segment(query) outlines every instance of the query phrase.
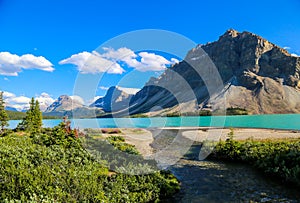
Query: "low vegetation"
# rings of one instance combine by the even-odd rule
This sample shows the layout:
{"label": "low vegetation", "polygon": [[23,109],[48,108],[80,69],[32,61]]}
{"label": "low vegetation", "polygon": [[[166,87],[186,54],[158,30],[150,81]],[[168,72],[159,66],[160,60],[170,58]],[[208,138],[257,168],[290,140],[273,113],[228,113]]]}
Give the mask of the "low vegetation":
{"label": "low vegetation", "polygon": [[111,144],[117,149],[130,154],[138,155],[140,154],[135,147],[136,146],[126,143],[124,137],[118,136],[112,136],[107,138],[108,142]]}
{"label": "low vegetation", "polygon": [[248,111],[244,108],[238,108],[240,107],[233,108],[235,107],[229,107],[231,108],[227,108],[226,111],[226,115],[248,115]]}
{"label": "low vegetation", "polygon": [[273,141],[275,140],[256,141],[252,140],[240,141],[235,141],[231,135],[231,138],[224,141],[220,141],[216,146],[212,155],[211,153],[211,158],[213,158],[230,161],[247,163],[261,170],[265,173],[276,177],[285,182],[290,182],[300,186],[300,139],[285,140],[281,140]]}
{"label": "low vegetation", "polygon": [[143,113],[139,114],[135,114],[128,116],[131,118],[148,118],[149,116],[145,114],[141,114]]}
{"label": "low vegetation", "polygon": [[[120,136],[115,136],[100,140],[97,140],[70,127],[70,123],[65,117],[64,122],[53,128],[42,128],[41,115],[38,102],[31,99],[30,108],[23,120],[17,128],[13,130],[3,129],[0,135],[0,199],[5,202],[157,202],[165,199],[179,190],[179,184],[177,180],[173,175],[166,171],[155,170],[156,163],[152,163],[143,159],[133,145],[128,144],[124,142],[124,138]],[[139,171],[144,172],[137,176]]]}
{"label": "low vegetation", "polygon": [[175,112],[169,113],[164,116],[168,117],[173,117],[188,116],[212,116],[212,112],[209,110],[199,110],[201,111],[191,112]]}
{"label": "low vegetation", "polygon": [[120,134],[121,132],[121,130],[117,128],[102,128],[101,131],[102,133],[107,134]]}

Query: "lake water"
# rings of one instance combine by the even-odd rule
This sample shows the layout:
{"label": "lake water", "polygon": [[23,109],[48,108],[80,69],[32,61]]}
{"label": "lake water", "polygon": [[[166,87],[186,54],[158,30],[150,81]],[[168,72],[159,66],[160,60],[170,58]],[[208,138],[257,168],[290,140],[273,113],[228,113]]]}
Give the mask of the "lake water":
{"label": "lake water", "polygon": [[[234,127],[257,128],[268,128],[281,129],[300,130],[300,114],[276,114],[274,115],[257,115],[235,116],[216,116],[186,117],[167,117],[145,118],[109,118],[87,119],[72,119],[72,126],[80,129],[85,128],[113,128],[117,127],[122,128],[138,128],[161,127],[194,127],[198,126],[205,127]],[[57,119],[55,120],[43,120],[44,127],[53,127],[59,124],[62,120]],[[9,122],[11,128],[15,128],[20,121],[15,120]]]}

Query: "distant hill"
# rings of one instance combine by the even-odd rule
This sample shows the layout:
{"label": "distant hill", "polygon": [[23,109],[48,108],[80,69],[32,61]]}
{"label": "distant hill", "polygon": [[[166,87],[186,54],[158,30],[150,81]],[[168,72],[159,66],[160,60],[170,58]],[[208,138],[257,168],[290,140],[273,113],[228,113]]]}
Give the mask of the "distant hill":
{"label": "distant hill", "polygon": [[19,120],[23,119],[26,115],[26,113],[22,112],[7,110],[6,111],[8,115],[10,121],[11,120]]}
{"label": "distant hill", "polygon": [[16,111],[17,113],[18,110],[16,108],[8,106],[7,107],[6,105],[5,110],[12,111]]}
{"label": "distant hill", "polygon": [[[22,112],[14,111],[6,110],[7,114],[8,114],[9,120],[21,120],[26,116],[26,112]],[[43,119],[58,119],[62,117],[57,116],[45,115],[43,113]]]}

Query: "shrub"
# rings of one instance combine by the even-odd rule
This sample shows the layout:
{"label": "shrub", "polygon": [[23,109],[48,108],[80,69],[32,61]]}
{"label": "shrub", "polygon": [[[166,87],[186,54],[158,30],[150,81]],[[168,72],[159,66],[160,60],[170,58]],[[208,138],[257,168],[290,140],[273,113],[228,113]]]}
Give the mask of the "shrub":
{"label": "shrub", "polygon": [[241,162],[245,162],[253,165],[264,172],[277,177],[281,178],[283,181],[292,182],[300,186],[300,140],[267,141],[255,141],[251,140],[243,141],[236,141],[232,139],[229,139],[225,141],[221,141],[217,144],[211,157],[224,160],[236,161]]}
{"label": "shrub", "polygon": [[[108,140],[94,140],[89,137],[76,138],[73,130],[68,130],[63,122],[58,127],[43,129],[38,133],[29,133],[19,136],[24,132],[11,133],[4,137],[0,137],[0,199],[9,202],[26,202],[30,201],[35,202],[156,202],[172,194],[178,190],[179,184],[177,180],[173,175],[166,172],[157,172],[144,175],[129,175],[117,173],[109,173],[108,165],[117,161],[120,156],[119,151],[116,147],[126,151],[135,150],[134,146],[124,144],[124,138],[117,136],[109,139],[113,144],[107,144]],[[143,167],[150,170],[152,166],[146,164],[140,165],[144,160],[140,155],[134,155],[135,159],[128,160],[121,158],[124,167],[131,167],[135,170],[139,170]],[[83,147],[85,142],[90,142],[90,146],[99,147],[97,153],[106,152],[114,152],[107,154],[102,154],[95,156]]]}

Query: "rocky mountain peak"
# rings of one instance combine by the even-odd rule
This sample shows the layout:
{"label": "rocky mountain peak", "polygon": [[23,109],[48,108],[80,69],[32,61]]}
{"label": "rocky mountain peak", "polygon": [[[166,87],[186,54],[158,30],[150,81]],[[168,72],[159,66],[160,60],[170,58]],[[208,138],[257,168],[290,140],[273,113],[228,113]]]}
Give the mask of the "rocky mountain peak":
{"label": "rocky mountain peak", "polygon": [[103,109],[106,112],[110,112],[114,111],[114,112],[128,107],[129,105],[130,100],[134,94],[138,91],[138,89],[126,88],[121,87],[117,86],[111,86],[107,91],[105,96],[100,98],[90,105],[90,107],[95,107]]}
{"label": "rocky mountain peak", "polygon": [[237,37],[240,33],[237,31],[233,29],[228,29],[219,39],[220,41],[220,39],[229,37],[233,38]]}
{"label": "rocky mountain peak", "polygon": [[58,102],[67,101],[72,101],[72,98],[70,96],[66,95],[62,95],[60,96],[59,96],[57,100]]}
{"label": "rocky mountain peak", "polygon": [[[147,112],[154,106],[160,106],[164,108],[169,108],[172,112],[179,104],[171,93],[159,87],[166,87],[172,89],[173,95],[176,93],[177,98],[187,98],[185,91],[182,91],[182,86],[174,79],[176,74],[180,75],[190,86],[197,98],[197,102],[200,108],[207,106],[211,107],[213,112],[218,108],[218,100],[215,98],[227,97],[227,106],[247,108],[250,113],[283,113],[300,112],[300,58],[292,56],[288,51],[272,43],[260,36],[247,31],[239,32],[233,29],[228,29],[217,41],[203,45],[199,45],[188,52],[185,60],[175,65],[168,69],[158,78],[151,78],[145,87],[133,97],[134,108],[132,108],[134,112]],[[197,74],[195,68],[200,70],[207,76],[205,81],[214,81],[215,75],[211,75],[208,70],[206,73],[208,57],[218,70],[226,89],[214,94],[220,97],[210,98],[202,77]],[[191,108],[198,109],[193,107],[194,103],[190,102]]]}
{"label": "rocky mountain peak", "polygon": [[[225,32],[225,34],[220,37],[218,41],[201,46],[201,47],[209,56],[218,68],[223,81],[227,81],[234,76],[238,77],[239,84],[248,87],[253,88],[252,85],[257,82],[249,84],[249,75],[258,75],[273,78],[271,79],[281,78],[284,84],[295,87],[298,87],[299,77],[299,68],[300,70],[299,58],[291,56],[288,51],[255,34],[245,31],[241,33],[231,29]],[[198,54],[199,50],[193,49],[186,57],[187,60]]]}
{"label": "rocky mountain peak", "polygon": [[45,111],[47,114],[47,112],[51,112],[56,111],[56,112],[65,111],[69,111],[76,108],[83,107],[83,104],[75,99],[71,99],[73,98],[67,95],[60,95],[57,100],[48,107]]}

